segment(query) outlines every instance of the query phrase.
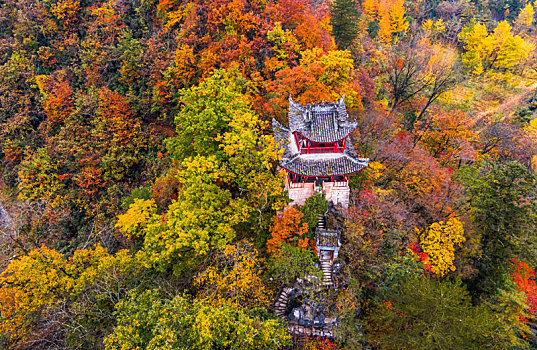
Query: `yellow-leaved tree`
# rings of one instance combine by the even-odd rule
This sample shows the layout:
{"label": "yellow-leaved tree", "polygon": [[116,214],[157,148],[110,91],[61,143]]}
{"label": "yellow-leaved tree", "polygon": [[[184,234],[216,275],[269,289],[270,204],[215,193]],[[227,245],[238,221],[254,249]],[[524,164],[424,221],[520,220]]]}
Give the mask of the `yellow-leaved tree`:
{"label": "yellow-leaved tree", "polygon": [[[113,305],[120,300],[124,279],[134,276],[139,266],[127,250],[120,251],[114,255],[109,254],[107,250],[99,245],[92,248],[78,250],[69,258],[58,252],[44,246],[30,251],[26,254],[12,260],[0,276],[0,334],[7,334],[13,343],[23,343],[29,339],[42,337],[44,330],[39,328],[44,324],[54,329],[54,325],[60,325],[66,329],[76,321],[77,317],[90,317],[88,309],[101,307],[107,303]],[[91,332],[83,329],[83,325],[78,324],[80,331]],[[96,298],[100,304],[96,305]]]}
{"label": "yellow-leaved tree", "polygon": [[130,206],[126,213],[118,216],[118,220],[115,227],[119,228],[128,238],[140,234],[141,229],[148,219],[150,219],[156,212],[157,207],[154,200],[148,200],[137,198],[135,198],[133,203]]}
{"label": "yellow-leaved tree", "polygon": [[462,245],[465,240],[463,224],[457,216],[451,216],[446,222],[442,221],[434,223],[420,233],[420,244],[423,250],[429,257],[429,262],[431,266],[431,271],[435,274],[441,277],[450,271],[455,271],[455,267],[453,263],[455,256],[455,248]]}
{"label": "yellow-leaved tree", "polygon": [[362,4],[367,15],[377,22],[379,26],[378,37],[382,43],[387,44],[392,41],[393,34],[401,33],[407,30],[409,25],[405,18],[404,0],[364,0]]}
{"label": "yellow-leaved tree", "polygon": [[521,11],[518,16],[516,21],[515,22],[515,28],[516,28],[520,31],[527,29],[532,25],[533,21],[534,13],[534,9],[532,5],[533,4],[528,3]]}
{"label": "yellow-leaved tree", "polygon": [[391,5],[389,9],[389,15],[390,25],[392,33],[399,33],[407,30],[409,25],[405,19],[405,15],[404,0],[394,0]]}
{"label": "yellow-leaved tree", "polygon": [[257,252],[250,242],[240,242],[233,245],[228,245],[218,253],[209,267],[196,276],[194,283],[199,289],[198,298],[206,300],[215,305],[220,305],[228,303],[237,307],[256,307],[258,306],[267,307],[271,300],[272,295],[263,282],[262,277],[262,271]]}
{"label": "yellow-leaved tree", "polygon": [[526,60],[535,47],[533,43],[526,41],[518,35],[513,35],[511,25],[505,21],[500,22],[492,33],[489,34],[484,24],[478,23],[474,19],[467,24],[459,34],[459,39],[464,45],[466,51],[462,56],[462,61],[475,75],[480,75],[489,68],[509,69]]}

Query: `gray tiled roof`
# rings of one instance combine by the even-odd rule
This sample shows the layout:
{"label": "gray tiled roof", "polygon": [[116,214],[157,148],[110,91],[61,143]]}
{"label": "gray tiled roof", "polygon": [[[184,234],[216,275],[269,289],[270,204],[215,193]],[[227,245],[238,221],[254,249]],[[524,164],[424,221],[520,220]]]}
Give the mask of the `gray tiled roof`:
{"label": "gray tiled roof", "polygon": [[334,142],[342,139],[349,134],[356,128],[357,124],[349,122],[343,97],[335,103],[325,103],[303,106],[293,101],[291,97],[289,99],[289,128],[291,132],[298,132],[311,141],[323,143]]}
{"label": "gray tiled roof", "polygon": [[341,245],[340,239],[341,231],[337,230],[323,229],[317,228],[316,231],[316,246],[335,247],[340,247]]}
{"label": "gray tiled roof", "polygon": [[309,177],[316,176],[320,177],[325,176],[331,176],[351,174],[356,172],[368,166],[368,159],[355,159],[344,153],[340,156],[335,158],[315,159],[308,159],[302,156],[297,156],[286,161],[282,161],[281,166],[286,169],[295,174]]}

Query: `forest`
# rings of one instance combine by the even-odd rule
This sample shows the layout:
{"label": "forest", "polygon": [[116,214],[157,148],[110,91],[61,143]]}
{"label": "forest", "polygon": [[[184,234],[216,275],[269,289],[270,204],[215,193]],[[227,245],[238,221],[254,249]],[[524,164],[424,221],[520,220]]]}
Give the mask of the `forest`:
{"label": "forest", "polygon": [[[535,5],[525,0],[0,0],[0,349],[97,349],[110,350],[241,349],[537,349],[537,48]],[[284,287],[315,275],[319,267],[314,233],[318,218],[329,206],[323,195],[314,195],[302,205],[289,206],[285,172],[278,165],[283,155],[273,135],[272,119],[287,125],[289,98],[302,104],[338,101],[344,95],[349,119],[358,126],[350,136],[357,154],[369,160],[369,166],[349,177],[349,208],[343,212],[340,259],[343,263],[327,313],[338,320],[331,337],[293,337],[285,320],[275,314],[274,300]],[[321,298],[313,281],[303,297]]]}

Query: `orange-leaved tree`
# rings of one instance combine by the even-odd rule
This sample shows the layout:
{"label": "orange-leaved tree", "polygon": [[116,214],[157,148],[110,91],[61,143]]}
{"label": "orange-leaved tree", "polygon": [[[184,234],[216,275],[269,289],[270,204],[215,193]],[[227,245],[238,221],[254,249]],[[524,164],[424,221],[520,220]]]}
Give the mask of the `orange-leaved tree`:
{"label": "orange-leaved tree", "polygon": [[381,42],[388,45],[392,40],[392,35],[405,31],[409,25],[405,18],[405,13],[404,0],[363,0],[363,6],[366,14],[371,17],[374,21],[378,22],[379,27],[378,36]]}
{"label": "orange-leaved tree", "polygon": [[518,259],[510,258],[511,265],[511,269],[510,274],[512,279],[516,286],[517,291],[522,292],[526,295],[526,304],[528,307],[528,312],[534,316],[537,314],[537,286],[535,280],[535,270],[530,268],[525,262],[517,260]]}
{"label": "orange-leaved tree", "polygon": [[270,254],[279,254],[281,243],[287,243],[307,249],[313,242],[308,238],[304,236],[308,230],[308,224],[301,221],[303,215],[300,211],[293,207],[288,207],[282,212],[274,216],[272,220],[273,224],[270,228],[272,238],[267,241],[267,249]]}

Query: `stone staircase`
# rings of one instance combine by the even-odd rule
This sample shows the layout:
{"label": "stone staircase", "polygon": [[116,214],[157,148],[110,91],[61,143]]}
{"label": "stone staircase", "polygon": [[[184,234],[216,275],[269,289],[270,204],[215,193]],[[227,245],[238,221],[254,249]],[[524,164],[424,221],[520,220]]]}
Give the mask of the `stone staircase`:
{"label": "stone staircase", "polygon": [[287,308],[287,304],[289,299],[290,294],[293,288],[291,287],[284,287],[281,292],[274,305],[275,314],[279,317],[284,318],[285,318],[285,313]]}
{"label": "stone staircase", "polygon": [[318,216],[318,220],[316,228],[320,229],[324,229],[325,227],[325,219],[324,214],[319,214]]}
{"label": "stone staircase", "polygon": [[321,269],[323,273],[323,286],[329,287],[333,285],[332,280],[331,266],[332,268],[331,254],[328,252],[322,252],[321,254],[320,261]]}
{"label": "stone staircase", "polygon": [[[332,256],[330,252],[326,251],[321,251],[320,256],[319,255],[320,261],[321,269],[323,273],[323,286],[330,287],[332,286],[332,275],[331,271],[332,261]],[[325,229],[325,218],[323,214],[320,214],[318,217],[317,229]]]}

